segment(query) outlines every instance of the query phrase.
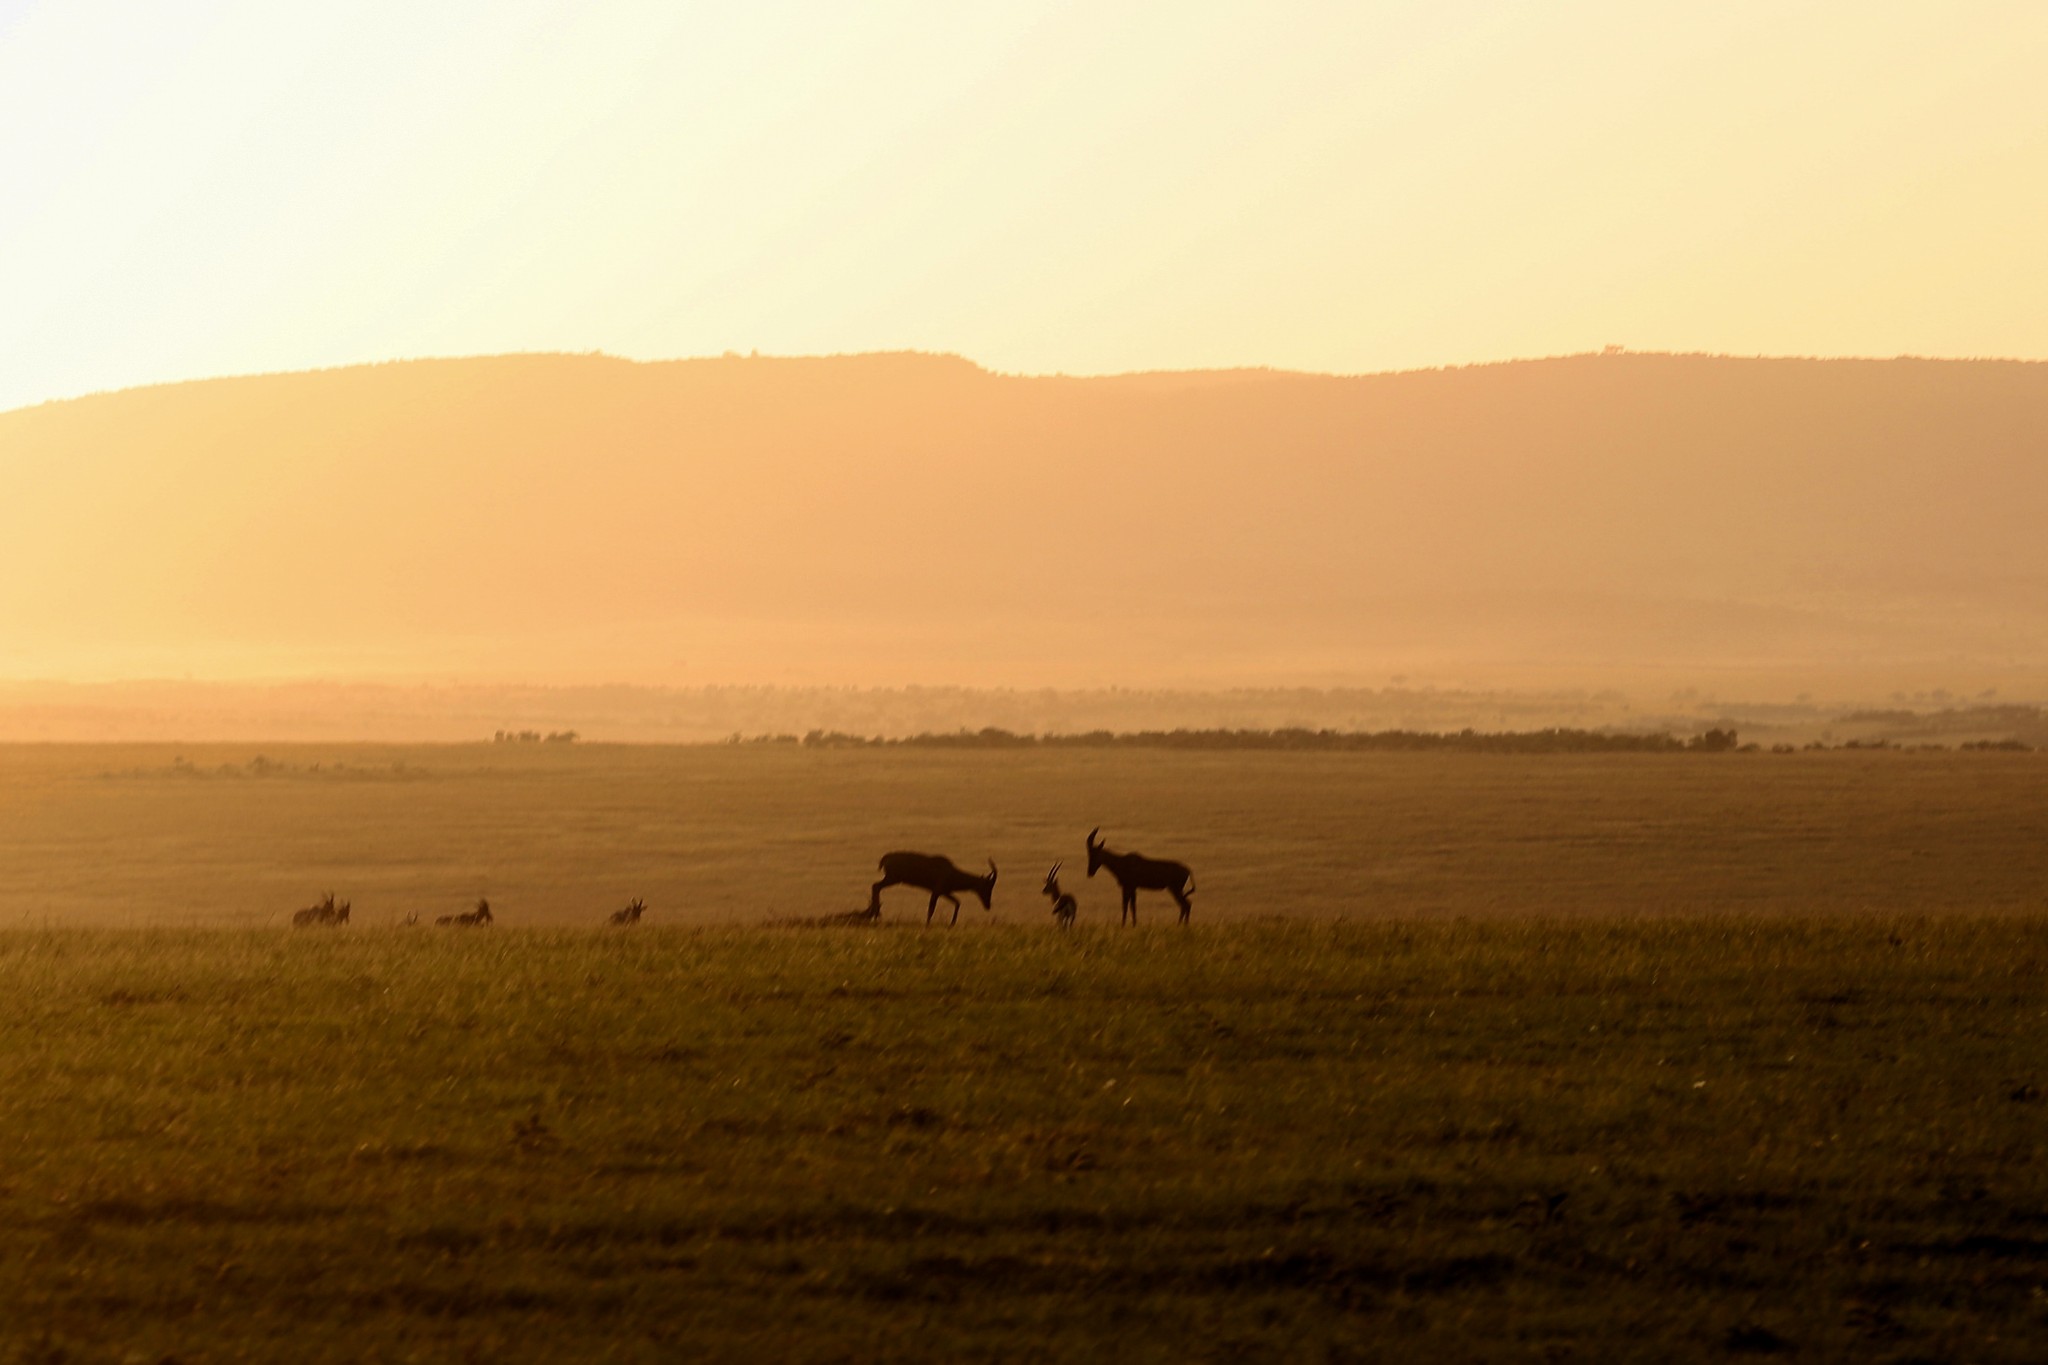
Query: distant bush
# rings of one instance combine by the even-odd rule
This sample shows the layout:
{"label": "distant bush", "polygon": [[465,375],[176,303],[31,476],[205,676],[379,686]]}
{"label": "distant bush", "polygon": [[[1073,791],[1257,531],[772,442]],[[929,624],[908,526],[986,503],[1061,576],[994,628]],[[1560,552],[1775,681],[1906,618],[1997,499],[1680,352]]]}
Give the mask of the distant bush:
{"label": "distant bush", "polygon": [[493,743],[575,743],[581,736],[574,730],[542,732],[531,730],[510,731],[501,729],[494,733]]}

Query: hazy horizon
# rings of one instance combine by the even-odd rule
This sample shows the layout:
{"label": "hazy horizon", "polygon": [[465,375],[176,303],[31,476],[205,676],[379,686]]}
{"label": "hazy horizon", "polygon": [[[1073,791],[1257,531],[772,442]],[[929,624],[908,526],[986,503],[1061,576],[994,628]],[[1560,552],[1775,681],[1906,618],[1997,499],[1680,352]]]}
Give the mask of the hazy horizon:
{"label": "hazy horizon", "polygon": [[0,677],[104,681],[139,678],[433,680],[456,683],[1153,688],[1422,685],[1490,691],[1612,690],[1651,700],[1688,688],[1715,696],[1877,700],[1901,691],[2036,697],[2048,676],[2047,558],[2033,529],[2048,473],[2030,455],[2048,445],[2048,364],[2016,361],[1752,359],[1614,352],[1350,378],[1263,370],[1084,378],[1002,376],[955,356],[740,357],[649,363],[569,354],[416,361],[144,388],[0,413],[0,440],[20,473],[0,524],[16,572],[0,584]]}
{"label": "hazy horizon", "polygon": [[1018,0],[964,9],[893,0],[853,10],[810,0],[733,7],[381,1],[321,10],[219,0],[166,9],[125,0],[0,0],[0,681],[712,686],[1229,690],[1302,687],[1753,699],[2048,696],[2048,363],[2048,285],[2029,226],[2048,219],[2047,9],[2013,0],[1643,7],[1612,1],[1135,6]]}

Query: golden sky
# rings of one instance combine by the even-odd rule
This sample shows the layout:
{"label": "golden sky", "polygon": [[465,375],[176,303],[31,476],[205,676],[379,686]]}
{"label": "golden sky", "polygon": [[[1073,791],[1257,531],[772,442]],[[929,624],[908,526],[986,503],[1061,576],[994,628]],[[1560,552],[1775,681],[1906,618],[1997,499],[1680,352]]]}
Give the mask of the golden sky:
{"label": "golden sky", "polygon": [[1354,0],[1350,3],[951,3],[898,0],[361,0],[324,5],[255,0],[0,0],[0,408],[145,382],[426,355],[589,349],[636,357],[916,349],[959,352],[1002,371],[1081,373],[1252,364],[1351,372],[1598,349],[1603,345],[1758,354],[2047,355],[2048,5],[2036,0]]}

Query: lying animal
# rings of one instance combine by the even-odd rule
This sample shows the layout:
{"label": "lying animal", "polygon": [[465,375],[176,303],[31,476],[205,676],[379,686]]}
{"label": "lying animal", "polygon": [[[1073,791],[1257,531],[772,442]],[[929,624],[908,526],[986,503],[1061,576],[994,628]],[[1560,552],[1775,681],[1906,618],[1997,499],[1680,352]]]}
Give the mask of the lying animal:
{"label": "lying animal", "polygon": [[437,926],[471,927],[488,926],[494,922],[488,899],[480,898],[474,910],[464,914],[437,917],[436,922]]}
{"label": "lying animal", "polygon": [[348,924],[351,906],[349,901],[337,902],[333,893],[327,893],[321,901],[294,913],[292,923],[298,928]]}

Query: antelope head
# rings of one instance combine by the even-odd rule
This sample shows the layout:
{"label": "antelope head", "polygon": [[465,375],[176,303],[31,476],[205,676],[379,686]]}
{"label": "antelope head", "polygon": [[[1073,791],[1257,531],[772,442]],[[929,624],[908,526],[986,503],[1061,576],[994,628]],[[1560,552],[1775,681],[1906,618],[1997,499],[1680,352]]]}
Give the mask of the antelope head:
{"label": "antelope head", "polygon": [[1057,878],[1062,862],[1056,862],[1049,871],[1046,877],[1043,892],[1046,896],[1057,896],[1059,892]]}
{"label": "antelope head", "polygon": [[989,873],[986,879],[975,886],[974,891],[986,910],[992,910],[992,893],[997,877],[997,869],[992,859],[989,859]]}

